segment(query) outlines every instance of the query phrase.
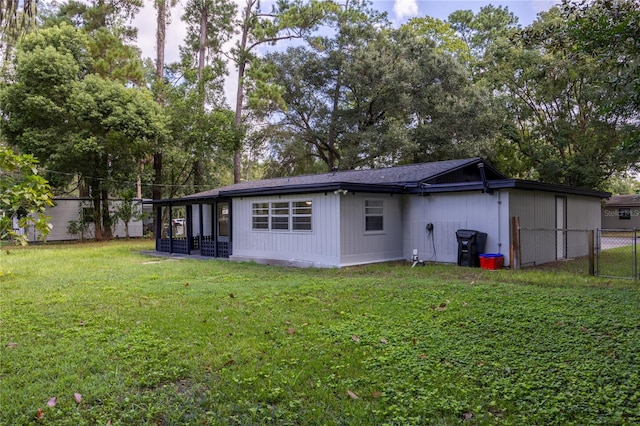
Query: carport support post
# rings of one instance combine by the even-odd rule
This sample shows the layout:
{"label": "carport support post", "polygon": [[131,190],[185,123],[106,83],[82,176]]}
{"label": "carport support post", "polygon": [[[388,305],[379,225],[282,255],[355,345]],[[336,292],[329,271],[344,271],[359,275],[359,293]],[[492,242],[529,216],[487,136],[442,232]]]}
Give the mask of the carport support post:
{"label": "carport support post", "polygon": [[588,246],[589,268],[589,275],[594,276],[595,274],[595,247],[594,230],[588,230]]}

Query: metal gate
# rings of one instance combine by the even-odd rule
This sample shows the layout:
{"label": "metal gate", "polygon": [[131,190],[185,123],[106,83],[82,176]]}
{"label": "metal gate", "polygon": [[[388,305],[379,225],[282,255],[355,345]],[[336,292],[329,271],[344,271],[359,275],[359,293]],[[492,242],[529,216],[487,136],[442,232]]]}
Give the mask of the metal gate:
{"label": "metal gate", "polygon": [[624,278],[637,280],[639,278],[638,259],[638,246],[639,242],[638,229],[598,229],[596,232],[596,259],[595,274],[601,277]]}

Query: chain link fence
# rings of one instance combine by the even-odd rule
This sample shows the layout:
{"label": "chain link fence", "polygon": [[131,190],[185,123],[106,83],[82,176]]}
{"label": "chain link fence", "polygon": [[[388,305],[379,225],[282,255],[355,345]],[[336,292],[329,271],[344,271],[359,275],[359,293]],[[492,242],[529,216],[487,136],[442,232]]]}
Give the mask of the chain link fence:
{"label": "chain link fence", "polygon": [[520,267],[534,266],[563,260],[580,258],[589,256],[590,249],[589,238],[589,230],[569,229],[529,228],[518,228],[519,232],[519,251]]}
{"label": "chain link fence", "polygon": [[639,237],[637,229],[598,229],[596,235],[596,275],[603,277],[637,279],[639,278],[638,259],[638,244],[640,244]]}

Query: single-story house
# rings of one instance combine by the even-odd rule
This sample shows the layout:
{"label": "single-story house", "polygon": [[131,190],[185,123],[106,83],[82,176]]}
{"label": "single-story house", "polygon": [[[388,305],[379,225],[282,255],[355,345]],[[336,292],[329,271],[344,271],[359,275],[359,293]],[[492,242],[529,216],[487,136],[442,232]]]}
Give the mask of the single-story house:
{"label": "single-story house", "polygon": [[604,201],[602,208],[602,229],[640,229],[640,194],[633,194],[631,195],[614,195]]}
{"label": "single-story house", "polygon": [[[415,249],[422,260],[457,263],[461,245],[457,238],[457,230],[470,230],[486,235],[483,252],[504,254],[504,266],[510,265],[511,217],[520,217],[520,227],[536,229],[594,229],[601,226],[601,200],[611,194],[595,191],[508,178],[480,157],[365,170],[338,171],[321,174],[248,181],[179,198],[156,201],[156,251],[160,252],[297,266],[338,267],[388,261],[409,260]],[[550,237],[551,250],[529,250],[535,258],[532,264],[588,254],[586,245],[579,254],[570,252],[564,233],[553,231]]]}
{"label": "single-story house", "polygon": [[[51,229],[46,241],[67,241],[94,238],[93,211],[93,206],[91,198],[73,197],[53,197],[54,206],[48,207],[44,213],[51,225]],[[152,228],[152,212],[143,204],[143,199],[133,199],[134,209],[139,213],[147,208],[149,220],[140,218],[129,222],[129,237],[142,237],[145,233],[145,225],[149,222],[148,227]],[[27,229],[14,229],[20,233],[26,233],[30,242],[42,241],[42,236],[31,226]],[[114,237],[122,238],[127,237],[123,221],[118,221],[112,229]],[[122,200],[111,200],[110,210],[115,213]],[[73,230],[72,221],[77,225],[85,224],[83,226],[77,226]]]}

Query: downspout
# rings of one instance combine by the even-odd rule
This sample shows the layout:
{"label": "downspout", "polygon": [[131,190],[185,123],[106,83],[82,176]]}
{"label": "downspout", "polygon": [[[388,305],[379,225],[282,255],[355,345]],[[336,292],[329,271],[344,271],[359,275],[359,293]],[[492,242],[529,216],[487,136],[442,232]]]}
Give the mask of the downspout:
{"label": "downspout", "polygon": [[498,201],[497,199],[498,209],[498,253],[502,254],[501,253],[501,248],[502,244],[501,239],[501,203],[502,205],[501,198],[501,191],[497,189],[497,195]]}
{"label": "downspout", "polygon": [[479,169],[483,185],[483,193],[489,193],[493,192],[489,189],[489,186],[486,177],[483,163],[478,163],[477,167]]}

